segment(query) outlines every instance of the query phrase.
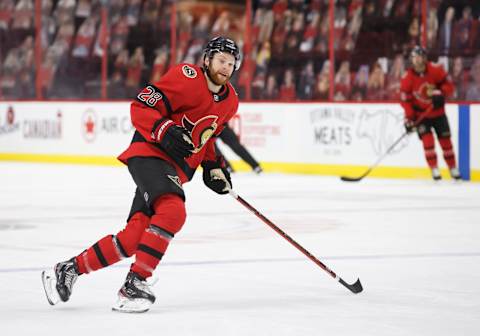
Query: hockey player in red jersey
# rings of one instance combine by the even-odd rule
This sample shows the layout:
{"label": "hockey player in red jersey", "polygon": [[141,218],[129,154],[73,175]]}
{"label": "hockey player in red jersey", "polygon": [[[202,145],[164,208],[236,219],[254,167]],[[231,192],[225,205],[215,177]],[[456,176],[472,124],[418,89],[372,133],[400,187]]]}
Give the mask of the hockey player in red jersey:
{"label": "hockey player in red jersey", "polygon": [[126,226],[115,235],[106,236],[72,259],[56,264],[53,270],[42,272],[43,284],[50,304],[69,300],[73,285],[79,276],[111,265],[124,258],[135,256],[123,286],[118,293],[118,300],[112,310],[124,312],[145,312],[154,303],[155,297],[146,279],[150,277],[162,258],[170,242],[183,226],[186,218],[184,191],[182,185],[190,180],[199,165],[203,167],[203,180],[207,187],[220,194],[227,194],[232,185],[229,173],[214,148],[214,139],[236,112],[238,107],[238,97],[229,80],[240,65],[240,50],[233,40],[218,36],[207,43],[204,52],[203,67],[183,63],[172,68],[159,81],[146,86],[131,104],[131,118],[135,131],[131,144],[118,158],[126,165],[137,187]]}
{"label": "hockey player in red jersey", "polygon": [[401,104],[404,109],[405,115],[405,127],[408,133],[416,130],[423,144],[426,159],[431,171],[434,180],[441,180],[441,175],[438,168],[434,137],[432,131],[434,129],[438,140],[443,151],[443,155],[449,169],[451,177],[455,179],[461,178],[457,167],[451,139],[450,127],[445,112],[445,98],[450,96],[454,92],[454,87],[448,75],[441,65],[435,64],[427,60],[426,52],[423,48],[416,46],[411,50],[410,57],[412,67],[406,72],[401,81]]}

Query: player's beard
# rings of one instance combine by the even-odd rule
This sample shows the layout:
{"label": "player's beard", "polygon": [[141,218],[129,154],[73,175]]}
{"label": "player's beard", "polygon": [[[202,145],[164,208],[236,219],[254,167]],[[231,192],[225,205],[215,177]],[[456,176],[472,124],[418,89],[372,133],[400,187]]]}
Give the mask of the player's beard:
{"label": "player's beard", "polygon": [[216,85],[224,85],[229,81],[230,77],[231,76],[224,76],[220,74],[220,71],[212,72],[214,71],[210,68],[208,68],[207,73],[210,80]]}

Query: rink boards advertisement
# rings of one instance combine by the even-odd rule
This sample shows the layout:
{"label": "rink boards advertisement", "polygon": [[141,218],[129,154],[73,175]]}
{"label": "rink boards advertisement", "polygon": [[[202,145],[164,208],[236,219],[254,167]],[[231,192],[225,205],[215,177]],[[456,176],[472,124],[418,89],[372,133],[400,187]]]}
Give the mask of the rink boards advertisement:
{"label": "rink boards advertisement", "polygon": [[[397,104],[285,103],[241,103],[238,115],[230,123],[244,144],[268,171],[279,171],[327,174],[337,174],[362,172],[383,155],[404,132],[402,108]],[[133,134],[129,111],[129,103],[69,102],[0,102],[0,160],[13,160],[104,164],[118,164],[115,157],[127,147]],[[455,152],[459,161],[467,160],[475,181],[480,167],[480,153],[474,149],[480,147],[480,105],[463,106],[448,104],[447,109]],[[426,177],[428,173],[421,143],[415,133],[403,139],[381,163],[373,176]],[[237,165],[238,157],[220,143],[225,155]],[[445,168],[442,153],[437,143],[437,152],[440,167]],[[468,132],[468,149],[465,144],[465,136]],[[238,162],[240,170],[246,166]]]}
{"label": "rink boards advertisement", "polygon": [[127,147],[133,133],[129,112],[129,103],[81,103],[57,102],[49,103],[27,102],[25,103],[0,103],[0,153],[5,157],[11,157],[29,161],[30,156],[33,160],[45,161],[99,163],[115,163],[114,157]]}

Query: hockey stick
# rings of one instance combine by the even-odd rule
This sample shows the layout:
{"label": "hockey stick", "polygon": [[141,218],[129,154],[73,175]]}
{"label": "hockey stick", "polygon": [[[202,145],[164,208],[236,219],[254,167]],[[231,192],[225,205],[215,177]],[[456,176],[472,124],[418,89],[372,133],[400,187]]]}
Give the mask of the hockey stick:
{"label": "hockey stick", "polygon": [[363,288],[359,278],[354,284],[348,284],[341,278],[314,256],[307,250],[299,244],[286,233],[278,227],[272,222],[232,190],[230,188],[229,194],[259,218],[266,224],[275,231],[279,234],[291,244],[295,247],[316,264],[324,270],[333,278],[338,281],[344,286],[352,292],[356,294],[362,292]]}
{"label": "hockey stick", "polygon": [[[406,136],[410,134],[410,132],[404,132],[385,152],[384,154],[377,158],[377,159],[374,164],[369,167],[363,174],[357,177],[352,177],[342,176],[340,177],[342,181],[353,182],[357,182],[361,180],[367,176],[385,157],[389,155],[391,151],[395,148],[395,146],[403,140]],[[413,126],[414,127],[418,126],[425,117],[430,114],[433,109],[431,107],[426,111],[428,112],[423,113],[418,120],[416,120]]]}

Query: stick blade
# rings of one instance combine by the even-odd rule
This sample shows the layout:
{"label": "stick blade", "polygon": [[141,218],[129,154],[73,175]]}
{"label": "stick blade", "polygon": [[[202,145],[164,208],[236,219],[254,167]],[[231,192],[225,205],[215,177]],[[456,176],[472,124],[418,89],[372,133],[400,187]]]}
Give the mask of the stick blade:
{"label": "stick blade", "polygon": [[347,283],[342,279],[340,277],[339,282],[352,292],[352,293],[357,294],[363,291],[363,287],[360,281],[360,279],[357,279],[356,283],[350,284]]}
{"label": "stick blade", "polygon": [[363,176],[359,177],[352,177],[342,176],[339,178],[343,181],[350,182],[357,182],[363,179]]}

